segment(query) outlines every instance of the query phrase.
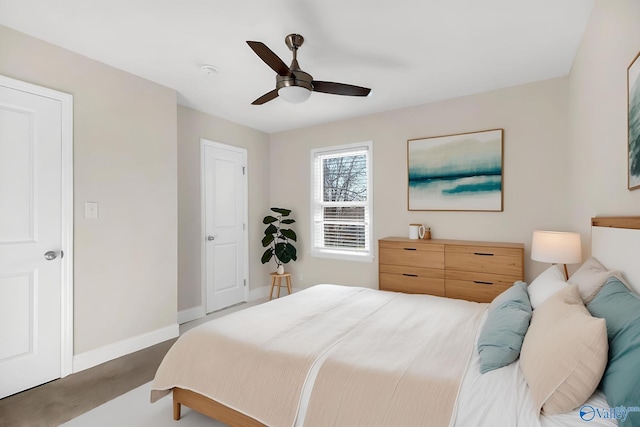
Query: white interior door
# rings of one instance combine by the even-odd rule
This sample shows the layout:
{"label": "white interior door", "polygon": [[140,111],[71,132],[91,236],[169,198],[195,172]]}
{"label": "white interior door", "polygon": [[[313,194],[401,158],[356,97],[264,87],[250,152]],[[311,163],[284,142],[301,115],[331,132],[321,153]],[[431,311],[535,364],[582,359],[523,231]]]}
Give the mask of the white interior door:
{"label": "white interior door", "polygon": [[247,300],[246,290],[247,244],[246,221],[247,209],[246,150],[202,139],[203,175],[202,187],[203,191],[204,221],[203,227],[204,257],[204,275],[206,306],[207,313]]}
{"label": "white interior door", "polygon": [[21,87],[19,82],[1,78],[0,84],[0,398],[63,376],[64,359],[62,326],[65,319],[63,315],[65,292],[62,253],[64,243],[63,206],[63,141],[65,137],[64,108],[61,100],[30,91],[30,86]]}

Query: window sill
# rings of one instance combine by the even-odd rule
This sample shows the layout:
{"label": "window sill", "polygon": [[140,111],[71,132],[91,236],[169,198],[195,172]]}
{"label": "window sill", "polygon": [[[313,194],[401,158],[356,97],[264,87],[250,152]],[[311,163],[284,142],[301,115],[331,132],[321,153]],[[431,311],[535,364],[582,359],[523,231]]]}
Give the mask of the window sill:
{"label": "window sill", "polygon": [[373,254],[356,254],[348,253],[337,251],[314,251],[310,252],[311,257],[323,258],[336,259],[349,261],[368,262],[373,262],[374,258]]}

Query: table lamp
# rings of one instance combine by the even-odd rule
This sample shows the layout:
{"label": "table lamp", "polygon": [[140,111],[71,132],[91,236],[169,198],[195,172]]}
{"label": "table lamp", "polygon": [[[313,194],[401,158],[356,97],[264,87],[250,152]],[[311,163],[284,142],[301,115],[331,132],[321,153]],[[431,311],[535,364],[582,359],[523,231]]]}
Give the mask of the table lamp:
{"label": "table lamp", "polygon": [[534,230],[533,235],[531,253],[531,260],[564,265],[564,270],[565,278],[568,279],[568,274],[566,264],[573,264],[581,262],[581,239],[579,233]]}

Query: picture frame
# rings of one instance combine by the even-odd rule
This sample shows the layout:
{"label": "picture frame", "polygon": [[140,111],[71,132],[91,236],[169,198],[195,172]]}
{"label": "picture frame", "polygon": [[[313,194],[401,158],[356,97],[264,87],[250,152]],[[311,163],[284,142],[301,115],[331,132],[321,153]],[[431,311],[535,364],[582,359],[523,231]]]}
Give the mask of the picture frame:
{"label": "picture frame", "polygon": [[628,189],[633,190],[640,188],[640,52],[639,52],[632,61],[627,70],[627,81],[628,109],[627,120],[628,118],[627,165]]}
{"label": "picture frame", "polygon": [[503,212],[503,202],[504,165],[503,156],[503,129],[492,129],[480,131],[407,140],[408,211],[486,211]]}

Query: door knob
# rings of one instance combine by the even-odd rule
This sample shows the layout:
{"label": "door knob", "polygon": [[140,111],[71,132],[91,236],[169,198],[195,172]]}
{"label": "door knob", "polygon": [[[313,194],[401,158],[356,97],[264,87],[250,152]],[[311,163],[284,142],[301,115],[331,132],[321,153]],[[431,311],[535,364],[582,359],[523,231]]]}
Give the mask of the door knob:
{"label": "door knob", "polygon": [[210,235],[207,237],[208,242],[209,241],[213,241],[215,238],[214,236]]}
{"label": "door knob", "polygon": [[55,251],[47,251],[44,255],[45,259],[51,261],[49,260],[53,260],[57,258],[57,255]]}

